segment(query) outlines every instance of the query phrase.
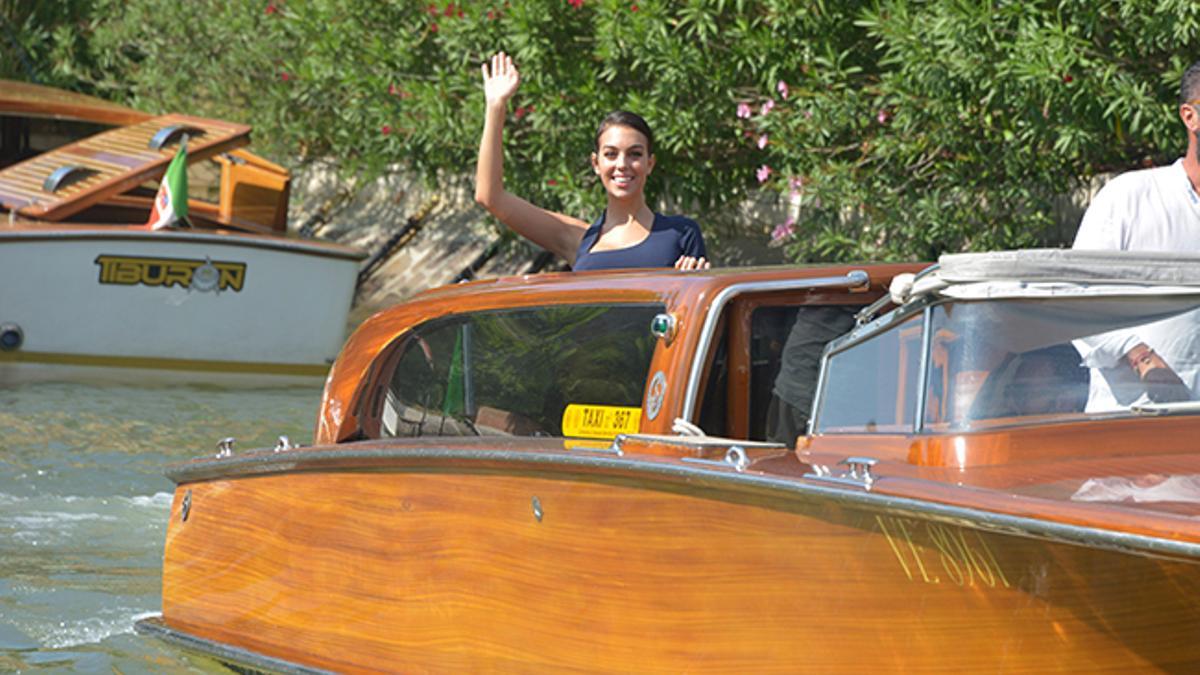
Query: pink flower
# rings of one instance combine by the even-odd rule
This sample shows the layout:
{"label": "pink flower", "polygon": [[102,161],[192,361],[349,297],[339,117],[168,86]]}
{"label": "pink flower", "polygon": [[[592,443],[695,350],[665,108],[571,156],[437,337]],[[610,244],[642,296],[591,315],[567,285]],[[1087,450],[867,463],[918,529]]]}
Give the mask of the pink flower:
{"label": "pink flower", "polygon": [[438,28],[439,30],[438,24],[435,22],[430,24],[430,31],[434,33],[438,32]]}
{"label": "pink flower", "polygon": [[789,191],[789,198],[794,201],[800,197],[803,186],[803,179],[800,177],[790,177],[788,181]]}
{"label": "pink flower", "polygon": [[635,3],[630,6],[630,10],[631,12],[635,12],[639,11],[639,6]]}
{"label": "pink flower", "polygon": [[274,2],[268,2],[265,8],[265,13],[268,15],[276,13],[277,8]]}
{"label": "pink flower", "polygon": [[558,185],[558,181],[554,179],[550,179],[546,181],[547,186],[553,187]]}
{"label": "pink flower", "polygon": [[[496,19],[496,14],[494,10],[489,9],[486,15],[487,19],[492,20]],[[579,1],[582,2],[582,0]]]}
{"label": "pink flower", "polygon": [[427,8],[427,12],[432,16],[436,16],[440,13],[436,5],[431,3]]}
{"label": "pink flower", "polygon": [[584,4],[584,0],[567,0],[568,4],[572,6],[576,9],[580,9]]}
{"label": "pink flower", "polygon": [[767,134],[762,134],[757,141],[757,146],[759,149],[763,149],[769,144],[769,139]]}
{"label": "pink flower", "polygon": [[788,97],[789,92],[789,88],[786,82],[781,79],[777,84],[777,90],[782,98],[785,99]]}
{"label": "pink flower", "polygon": [[280,77],[282,81],[290,81],[291,77],[291,75],[286,71],[281,71],[280,73]]}
{"label": "pink flower", "polygon": [[450,3],[445,7],[443,14],[446,17],[451,17],[455,15],[455,7],[454,3]]}
{"label": "pink flower", "polygon": [[795,219],[789,216],[785,222],[775,227],[771,234],[771,242],[777,243],[793,235],[795,231]]}
{"label": "pink flower", "polygon": [[768,99],[761,107],[760,114],[766,116],[775,106],[774,100]]}
{"label": "pink flower", "polygon": [[892,113],[888,109],[884,108],[879,110],[876,117],[877,121],[881,124],[886,124],[890,121],[892,117]]}
{"label": "pink flower", "polygon": [[749,105],[745,103],[738,103],[736,111],[736,117],[744,119],[749,119],[752,115],[751,109]]}
{"label": "pink flower", "polygon": [[388,135],[391,133],[392,129],[389,125],[386,124],[381,127],[381,133],[384,135]]}
{"label": "pink flower", "polygon": [[771,168],[768,165],[764,164],[756,171],[756,175],[757,179],[760,184],[766,182],[770,176],[772,172]]}

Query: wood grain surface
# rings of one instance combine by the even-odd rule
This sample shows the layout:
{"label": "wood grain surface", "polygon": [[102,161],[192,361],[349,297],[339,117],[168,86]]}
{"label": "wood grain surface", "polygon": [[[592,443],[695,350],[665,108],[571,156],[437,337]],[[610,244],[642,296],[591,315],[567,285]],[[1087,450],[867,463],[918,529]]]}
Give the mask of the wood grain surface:
{"label": "wood grain surface", "polygon": [[[312,471],[186,483],[175,492],[164,560],[163,614],[171,628],[289,661],[346,672],[864,672],[878,670],[913,672],[997,671],[1010,672],[1189,670],[1200,664],[1199,567],[1189,561],[1172,561],[993,533],[800,496],[740,492],[650,476],[601,476],[551,470],[515,472],[468,470],[448,460],[443,468]],[[188,521],[181,520],[181,501],[191,492]]]}

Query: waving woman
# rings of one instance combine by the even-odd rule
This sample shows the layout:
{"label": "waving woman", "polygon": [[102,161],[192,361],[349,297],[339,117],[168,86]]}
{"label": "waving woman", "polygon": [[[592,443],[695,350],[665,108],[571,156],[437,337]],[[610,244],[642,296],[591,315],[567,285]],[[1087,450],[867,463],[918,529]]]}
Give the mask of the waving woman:
{"label": "waving woman", "polygon": [[645,120],[636,114],[621,111],[608,114],[598,128],[591,163],[607,193],[607,209],[591,224],[574,217],[543,209],[507,191],[504,186],[502,134],[509,100],[518,89],[520,76],[511,58],[501,51],[481,67],[487,108],[476,172],[476,201],[511,229],[569,262],[575,271],[643,267],[672,267],[688,270],[709,268],[702,235],[696,222],[683,216],[667,216],[653,212],[646,204],[644,185],[654,167],[653,135]]}

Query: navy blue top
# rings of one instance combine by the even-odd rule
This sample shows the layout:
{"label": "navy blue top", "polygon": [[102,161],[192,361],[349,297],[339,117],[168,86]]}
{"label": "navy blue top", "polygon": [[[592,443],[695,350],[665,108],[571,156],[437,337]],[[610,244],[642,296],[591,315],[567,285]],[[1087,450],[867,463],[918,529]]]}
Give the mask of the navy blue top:
{"label": "navy blue top", "polygon": [[599,237],[605,215],[603,214],[585,231],[572,270],[577,271],[610,269],[672,267],[680,256],[706,257],[706,250],[699,226],[695,221],[683,216],[666,216],[655,213],[649,235],[638,244],[620,249],[597,251],[590,250]]}

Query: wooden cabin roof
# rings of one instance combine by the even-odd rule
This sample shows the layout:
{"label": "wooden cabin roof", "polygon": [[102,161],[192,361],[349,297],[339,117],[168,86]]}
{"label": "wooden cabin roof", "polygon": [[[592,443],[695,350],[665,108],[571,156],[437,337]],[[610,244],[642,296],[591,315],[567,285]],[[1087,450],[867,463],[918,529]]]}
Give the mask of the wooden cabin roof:
{"label": "wooden cabin roof", "polygon": [[147,113],[102,99],[78,93],[29,83],[0,79],[0,115],[19,115],[71,120],[116,125],[136,124],[153,116]]}
{"label": "wooden cabin roof", "polygon": [[[146,119],[138,123],[109,130],[42,154],[0,170],[0,206],[28,217],[57,221],[79,212],[94,204],[161,175],[178,150],[178,142],[166,143],[157,148],[151,143],[157,134],[173,127],[189,133],[188,150],[190,160],[211,156],[249,143],[250,126],[184,115],[166,115]],[[63,172],[65,177],[55,189],[49,185],[56,172]]]}

